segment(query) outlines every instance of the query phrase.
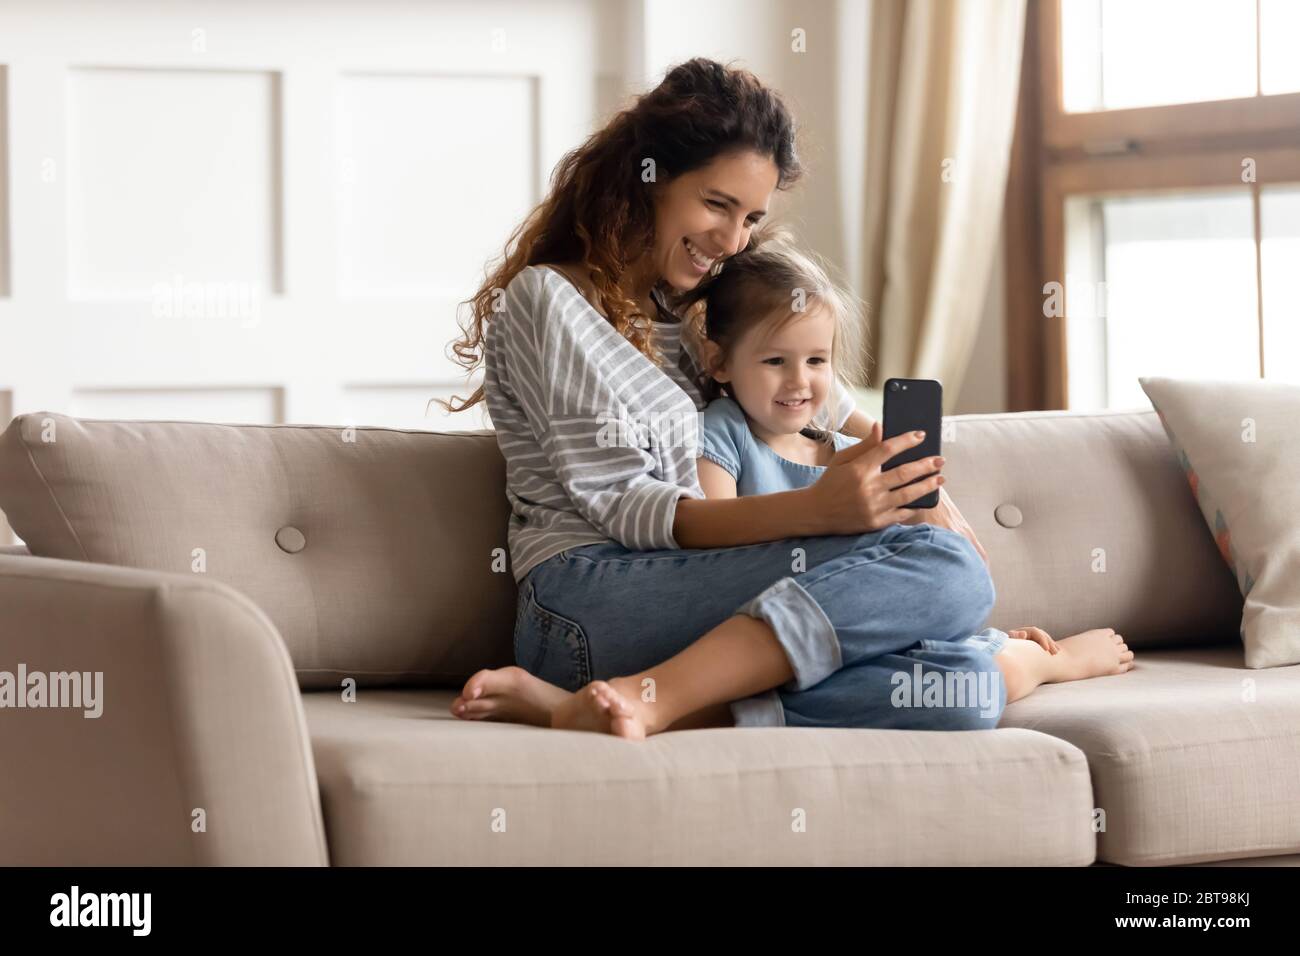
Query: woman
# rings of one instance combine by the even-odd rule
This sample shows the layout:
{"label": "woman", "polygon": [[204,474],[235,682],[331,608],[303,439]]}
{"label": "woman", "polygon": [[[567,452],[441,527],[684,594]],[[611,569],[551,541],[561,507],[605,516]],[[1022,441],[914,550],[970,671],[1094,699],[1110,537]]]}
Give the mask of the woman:
{"label": "woman", "polygon": [[[901,506],[943,484],[931,458],[882,475],[880,465],[921,440],[915,433],[886,440],[841,388],[824,423],[863,440],[838,454],[815,485],[797,491],[724,500],[706,500],[694,470],[698,362],[683,345],[681,322],[670,304],[745,247],[775,193],[799,177],[792,119],[779,97],[749,73],[699,58],[671,69],[662,83],[560,162],[548,197],[513,234],[504,259],[472,300],[473,318],[454,351],[467,370],[484,364],[484,384],[456,412],[486,400],[507,466],[512,571],[520,588],[514,641],[517,666],[475,674],[451,707],[456,716],[605,732],[631,738],[687,727],[771,725],[964,729],[995,727],[1006,701],[1002,661],[964,641],[980,629],[995,600],[982,549],[949,499],[922,516]],[[891,489],[931,470],[937,473],[903,491]]]}

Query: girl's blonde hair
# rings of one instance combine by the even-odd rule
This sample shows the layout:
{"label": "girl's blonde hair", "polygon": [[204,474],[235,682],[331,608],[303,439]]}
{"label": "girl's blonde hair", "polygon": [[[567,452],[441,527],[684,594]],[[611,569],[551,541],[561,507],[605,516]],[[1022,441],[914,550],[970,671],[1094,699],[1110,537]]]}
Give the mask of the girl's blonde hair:
{"label": "girl's blonde hair", "polygon": [[[712,377],[746,332],[773,315],[781,316],[774,331],[818,306],[828,308],[835,322],[830,366],[836,380],[849,391],[865,380],[865,336],[860,301],[832,279],[826,266],[814,255],[800,251],[786,231],[770,228],[753,232],[748,248],[723,261],[719,272],[673,302],[686,313],[690,333],[697,342],[708,339],[719,346],[717,361],[712,364],[702,358],[702,372],[697,384],[705,401],[724,396],[732,397],[727,386]],[[812,424],[828,442],[835,425],[829,405],[820,409]]]}

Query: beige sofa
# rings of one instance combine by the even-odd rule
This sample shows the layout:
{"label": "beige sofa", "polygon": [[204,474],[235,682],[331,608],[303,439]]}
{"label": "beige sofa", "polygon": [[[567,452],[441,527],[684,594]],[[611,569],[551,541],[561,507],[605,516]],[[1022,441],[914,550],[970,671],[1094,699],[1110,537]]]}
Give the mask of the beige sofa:
{"label": "beige sofa", "polygon": [[510,663],[515,587],[501,560],[506,520],[502,459],[490,432],[440,434],[383,429],[83,420],[43,413],[19,416],[0,437],[0,507],[33,554],[0,554],[0,671],[103,672],[102,717],[67,708],[0,709],[0,864],[1087,864],[1296,863],[1300,839],[1300,667],[1246,671],[1237,631],[1242,601],[1205,528],[1153,411],[1097,414],[1041,413],[950,418],[945,433],[950,489],[990,553],[998,594],[992,625],[1039,624],[1058,637],[1089,626],[1116,626],[1139,654],[1131,674],[1043,688],[1008,708],[999,730],[956,733],[785,728],[684,730],[639,743],[575,732],[453,719],[447,709],[459,683],[476,669]]}

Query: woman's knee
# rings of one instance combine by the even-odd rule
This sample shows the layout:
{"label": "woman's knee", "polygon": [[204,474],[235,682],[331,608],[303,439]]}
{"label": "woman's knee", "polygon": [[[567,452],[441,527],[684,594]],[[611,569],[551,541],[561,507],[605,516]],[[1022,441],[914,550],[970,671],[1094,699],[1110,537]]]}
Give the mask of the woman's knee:
{"label": "woman's knee", "polygon": [[893,525],[883,530],[860,536],[851,549],[866,559],[858,570],[865,582],[877,584],[886,579],[899,601],[925,607],[927,620],[933,625],[933,638],[950,640],[969,636],[981,630],[995,603],[996,595],[988,568],[971,542],[957,532],[927,524]]}
{"label": "woman's knee", "polygon": [[938,589],[949,602],[954,637],[965,637],[976,633],[983,628],[996,602],[996,591],[988,567],[971,542],[961,534],[945,528],[934,528],[934,534],[928,546],[935,552],[934,561],[938,576]]}

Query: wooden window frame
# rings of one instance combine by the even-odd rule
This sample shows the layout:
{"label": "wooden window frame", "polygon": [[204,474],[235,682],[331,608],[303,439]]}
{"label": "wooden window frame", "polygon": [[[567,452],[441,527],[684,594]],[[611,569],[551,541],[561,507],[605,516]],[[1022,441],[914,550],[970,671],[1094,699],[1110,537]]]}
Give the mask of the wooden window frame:
{"label": "wooden window frame", "polygon": [[[1006,237],[1008,406],[1012,411],[1067,408],[1069,392],[1066,317],[1044,316],[1044,286],[1049,282],[1065,283],[1064,212],[1067,198],[1080,195],[1099,197],[1216,188],[1248,190],[1254,202],[1256,257],[1259,262],[1259,199],[1261,186],[1300,182],[1300,93],[1070,114],[1062,106],[1060,0],[1028,0],[1021,88],[1006,197]],[[1254,182],[1242,182],[1242,161],[1254,158]],[[1260,362],[1263,369],[1263,302],[1259,296]]]}

